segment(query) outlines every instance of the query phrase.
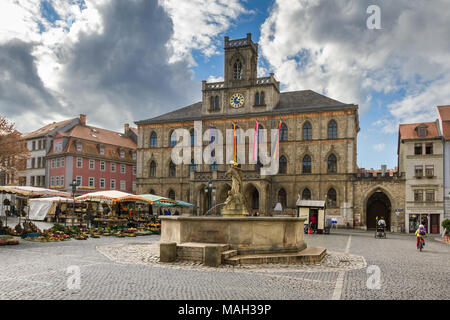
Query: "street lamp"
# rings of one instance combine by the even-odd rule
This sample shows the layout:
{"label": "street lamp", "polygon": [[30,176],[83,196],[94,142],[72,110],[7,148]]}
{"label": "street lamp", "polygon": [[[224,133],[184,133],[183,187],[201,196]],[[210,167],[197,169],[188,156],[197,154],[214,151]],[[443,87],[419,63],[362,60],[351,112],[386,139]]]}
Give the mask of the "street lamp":
{"label": "street lamp", "polygon": [[[78,181],[75,179],[73,179],[71,184],[70,185],[72,188],[73,206],[72,227],[74,225],[75,207],[75,195],[77,188],[79,185]],[[65,223],[66,225],[66,220]]]}
{"label": "street lamp", "polygon": [[212,185],[212,181],[210,180],[209,180],[207,185],[204,190],[208,195],[208,212],[211,209],[212,205],[212,192],[216,190],[216,187]]}

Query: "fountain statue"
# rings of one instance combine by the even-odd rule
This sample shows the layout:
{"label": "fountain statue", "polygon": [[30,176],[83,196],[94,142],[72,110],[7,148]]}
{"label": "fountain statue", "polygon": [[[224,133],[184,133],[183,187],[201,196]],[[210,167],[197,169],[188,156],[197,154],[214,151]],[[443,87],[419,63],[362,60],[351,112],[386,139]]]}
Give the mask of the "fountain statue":
{"label": "fountain statue", "polygon": [[225,202],[225,206],[223,208],[221,212],[222,216],[247,216],[250,212],[249,207],[243,192],[243,178],[242,169],[238,167],[236,162],[232,161],[231,164],[230,169],[225,173],[225,177],[231,176],[232,180],[232,185],[231,189],[228,193],[228,196]]}

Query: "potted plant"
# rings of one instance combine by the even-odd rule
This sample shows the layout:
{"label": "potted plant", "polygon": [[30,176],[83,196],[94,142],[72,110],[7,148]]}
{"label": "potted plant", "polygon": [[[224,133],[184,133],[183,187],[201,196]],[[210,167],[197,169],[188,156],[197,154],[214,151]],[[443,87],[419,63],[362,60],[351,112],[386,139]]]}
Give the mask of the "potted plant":
{"label": "potted plant", "polygon": [[442,222],[442,226],[445,230],[444,237],[444,242],[450,243],[450,219],[447,219]]}

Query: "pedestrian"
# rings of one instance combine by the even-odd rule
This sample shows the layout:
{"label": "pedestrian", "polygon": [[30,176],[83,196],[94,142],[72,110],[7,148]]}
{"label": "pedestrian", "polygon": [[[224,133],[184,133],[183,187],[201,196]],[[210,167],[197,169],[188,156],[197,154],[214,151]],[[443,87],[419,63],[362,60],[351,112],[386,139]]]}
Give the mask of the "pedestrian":
{"label": "pedestrian", "polygon": [[176,208],[174,215],[179,216],[179,212]]}

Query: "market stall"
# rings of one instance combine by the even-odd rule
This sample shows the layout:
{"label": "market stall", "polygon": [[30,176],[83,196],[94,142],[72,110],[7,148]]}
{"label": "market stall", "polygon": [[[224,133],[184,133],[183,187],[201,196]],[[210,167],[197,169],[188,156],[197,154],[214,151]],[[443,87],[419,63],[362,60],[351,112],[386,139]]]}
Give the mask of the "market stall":
{"label": "market stall", "polygon": [[51,197],[49,198],[44,198],[30,199],[29,203],[30,208],[29,217],[30,220],[40,221],[44,221],[47,217],[53,217],[56,222],[56,219],[60,219],[61,213],[66,211],[69,204],[73,204],[74,200],[69,198],[55,197]]}

